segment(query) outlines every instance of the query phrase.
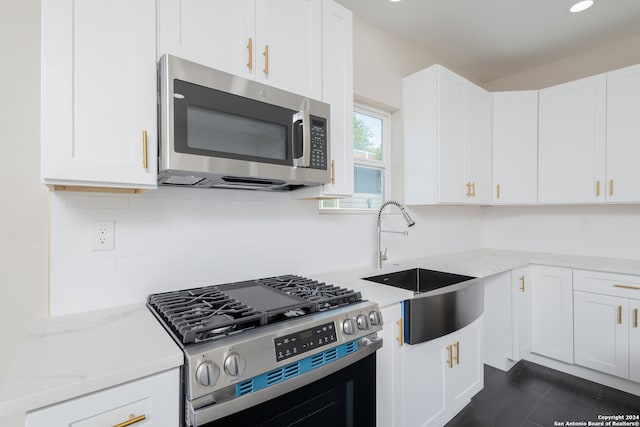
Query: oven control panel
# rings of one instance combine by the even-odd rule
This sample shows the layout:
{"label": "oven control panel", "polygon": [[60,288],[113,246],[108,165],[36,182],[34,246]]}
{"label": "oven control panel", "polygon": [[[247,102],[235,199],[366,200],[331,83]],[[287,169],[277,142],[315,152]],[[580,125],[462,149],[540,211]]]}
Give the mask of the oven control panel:
{"label": "oven control panel", "polygon": [[331,322],[283,336],[277,337],[274,340],[276,360],[278,362],[321,347],[337,341],[337,336],[334,323]]}

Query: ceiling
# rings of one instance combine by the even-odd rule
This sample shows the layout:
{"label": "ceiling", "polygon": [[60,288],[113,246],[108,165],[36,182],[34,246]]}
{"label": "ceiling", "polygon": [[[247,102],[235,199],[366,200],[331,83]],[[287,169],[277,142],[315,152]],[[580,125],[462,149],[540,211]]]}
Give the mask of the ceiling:
{"label": "ceiling", "polygon": [[426,50],[444,64],[482,83],[487,82],[566,57],[588,51],[635,35],[640,34],[640,0],[596,0],[591,8],[576,14],[569,12],[569,0],[536,0],[532,1],[512,0],[405,0],[395,3],[385,0],[336,0],[354,12],[356,17]]}

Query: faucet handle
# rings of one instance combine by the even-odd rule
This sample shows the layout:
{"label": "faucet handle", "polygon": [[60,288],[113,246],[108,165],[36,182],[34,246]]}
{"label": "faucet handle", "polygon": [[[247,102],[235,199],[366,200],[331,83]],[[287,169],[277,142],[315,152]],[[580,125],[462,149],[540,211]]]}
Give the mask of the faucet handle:
{"label": "faucet handle", "polygon": [[384,253],[383,252],[380,256],[381,261],[386,261],[387,259],[387,249],[389,248],[385,248]]}

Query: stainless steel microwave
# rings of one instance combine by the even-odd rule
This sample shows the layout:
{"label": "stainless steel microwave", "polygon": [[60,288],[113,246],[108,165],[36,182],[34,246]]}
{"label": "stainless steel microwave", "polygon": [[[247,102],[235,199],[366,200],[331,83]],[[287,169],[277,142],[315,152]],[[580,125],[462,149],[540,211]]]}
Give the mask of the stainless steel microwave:
{"label": "stainless steel microwave", "polygon": [[159,121],[160,127],[158,185],[284,191],[327,183],[331,180],[329,122],[330,108],[328,104],[268,86],[170,55],[164,55],[159,62]]}

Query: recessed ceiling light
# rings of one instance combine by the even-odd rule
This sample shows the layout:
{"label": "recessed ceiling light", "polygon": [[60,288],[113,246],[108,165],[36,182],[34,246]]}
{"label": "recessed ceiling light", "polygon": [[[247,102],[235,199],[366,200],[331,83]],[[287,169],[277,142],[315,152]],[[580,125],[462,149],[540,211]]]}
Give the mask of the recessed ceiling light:
{"label": "recessed ceiling light", "polygon": [[578,1],[571,6],[570,11],[574,13],[580,12],[585,10],[592,6],[594,2],[593,0],[580,0],[582,1]]}
{"label": "recessed ceiling light", "polygon": [[399,2],[402,0],[388,0],[391,2]]}

